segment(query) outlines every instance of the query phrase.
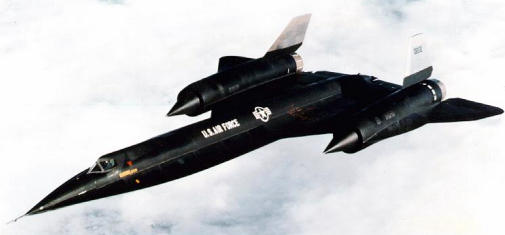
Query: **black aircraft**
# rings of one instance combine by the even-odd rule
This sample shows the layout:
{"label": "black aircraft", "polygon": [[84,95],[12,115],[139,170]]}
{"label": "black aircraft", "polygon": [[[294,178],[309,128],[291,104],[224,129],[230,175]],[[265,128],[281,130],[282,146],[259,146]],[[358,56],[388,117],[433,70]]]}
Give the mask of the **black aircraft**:
{"label": "black aircraft", "polygon": [[[393,84],[367,75],[345,74],[325,71],[303,72],[302,58],[295,52],[302,44],[310,15],[294,17],[263,57],[255,59],[237,56],[225,56],[220,59],[217,73],[190,84],[179,93],[176,103],[167,115],[171,116],[183,114],[195,116],[211,110],[211,117],[207,119],[155,137],[137,144],[102,156],[89,168],[84,170],[53,191],[24,215],[32,215],[79,203],[140,189],[184,177],[224,162],[283,138],[333,133],[333,138],[323,153],[340,152],[355,153],[381,140],[413,130],[429,123],[454,122],[476,120],[503,113],[503,109],[459,98],[444,99],[446,90],[440,81],[431,78],[432,66],[424,67],[404,78],[402,85]],[[410,48],[411,65],[425,54],[424,44],[417,40],[420,35],[415,35]]]}

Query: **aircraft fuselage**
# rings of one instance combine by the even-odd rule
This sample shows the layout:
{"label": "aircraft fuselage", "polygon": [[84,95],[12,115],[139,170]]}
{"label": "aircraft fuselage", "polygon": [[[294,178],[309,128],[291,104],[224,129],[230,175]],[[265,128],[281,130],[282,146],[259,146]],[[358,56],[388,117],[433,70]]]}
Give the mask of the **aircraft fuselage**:
{"label": "aircraft fuselage", "polygon": [[[64,206],[139,189],[177,179],[219,164],[275,141],[284,138],[318,134],[331,133],[340,128],[344,130],[349,118],[367,104],[392,92],[401,86],[374,79],[368,76],[342,74],[327,72],[312,73],[308,72],[287,77],[273,84],[266,84],[239,98],[235,98],[223,109],[214,110],[210,118],[161,135],[132,146],[114,152],[101,157],[114,159],[117,166],[107,173],[90,173],[88,169],[75,176],[50,194],[28,212],[36,213]],[[353,91],[369,91],[366,97],[361,96]]]}

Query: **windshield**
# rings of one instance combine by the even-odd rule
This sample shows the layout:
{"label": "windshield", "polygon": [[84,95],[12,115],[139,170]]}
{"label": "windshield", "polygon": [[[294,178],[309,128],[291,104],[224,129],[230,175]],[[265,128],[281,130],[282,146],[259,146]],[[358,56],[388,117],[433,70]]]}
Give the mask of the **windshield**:
{"label": "windshield", "polygon": [[89,173],[102,173],[110,171],[111,169],[115,167],[116,164],[115,163],[114,159],[98,159],[90,168],[88,172]]}

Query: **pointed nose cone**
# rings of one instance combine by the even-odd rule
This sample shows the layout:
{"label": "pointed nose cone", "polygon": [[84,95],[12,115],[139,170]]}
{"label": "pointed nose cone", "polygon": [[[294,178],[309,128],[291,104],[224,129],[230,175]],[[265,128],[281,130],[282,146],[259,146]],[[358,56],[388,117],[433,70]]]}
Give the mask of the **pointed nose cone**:
{"label": "pointed nose cone", "polygon": [[324,151],[324,153],[331,153],[345,150],[350,149],[359,141],[359,137],[357,133],[356,132],[352,132],[347,135],[346,135],[342,138],[336,138],[334,137]]}
{"label": "pointed nose cone", "polygon": [[32,215],[45,212],[51,210],[74,204],[88,200],[84,194],[88,191],[91,191],[92,184],[90,184],[91,178],[86,174],[88,170],[85,170],[72,178],[63,184],[53,191],[38,203],[25,214],[28,215]]}
{"label": "pointed nose cone", "polygon": [[25,214],[26,215],[32,215],[44,212],[48,210],[49,210],[49,206],[45,204],[38,203],[37,205],[36,205]]}
{"label": "pointed nose cone", "polygon": [[167,114],[167,116],[172,116],[186,114],[190,114],[194,112],[199,108],[200,104],[200,100],[196,95],[192,95],[192,96],[182,99],[178,100],[174,106],[172,108]]}

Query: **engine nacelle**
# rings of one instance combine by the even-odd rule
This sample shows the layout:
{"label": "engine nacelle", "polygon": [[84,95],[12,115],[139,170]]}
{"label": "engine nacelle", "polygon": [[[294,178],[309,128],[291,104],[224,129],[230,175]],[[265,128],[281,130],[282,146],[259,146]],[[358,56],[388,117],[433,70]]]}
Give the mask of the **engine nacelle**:
{"label": "engine nacelle", "polygon": [[357,129],[359,136],[363,143],[367,142],[377,134],[391,125],[414,113],[420,112],[433,105],[441,102],[445,95],[444,86],[439,80],[426,80],[416,85],[402,90],[401,90],[390,95],[384,99],[372,105],[363,112],[362,117],[357,124]]}
{"label": "engine nacelle", "polygon": [[338,151],[353,152],[371,144],[380,136],[384,136],[380,139],[382,139],[406,132],[414,129],[424,124],[422,120],[410,120],[423,117],[414,114],[422,112],[441,102],[445,96],[445,87],[439,80],[426,80],[415,85],[399,90],[371,105],[361,112],[355,119],[354,130],[343,136],[335,136],[328,146],[325,152],[334,152]]}
{"label": "engine nacelle", "polygon": [[418,128],[424,125],[429,122],[425,116],[417,114],[411,114],[405,118],[395,122],[383,130],[374,135],[375,136],[365,142],[357,142],[353,147],[349,148],[343,150],[343,152],[348,153],[354,153],[359,151],[365,148],[382,140],[408,132]]}
{"label": "engine nacelle", "polygon": [[274,57],[264,57],[257,59],[252,59],[248,61],[217,73],[193,83],[184,88],[178,95],[177,102],[167,115],[171,115],[186,114],[192,116],[198,115],[209,110],[217,103],[232,96],[243,92],[258,86],[298,72],[301,72],[303,68],[303,59],[297,54],[282,54]]}

